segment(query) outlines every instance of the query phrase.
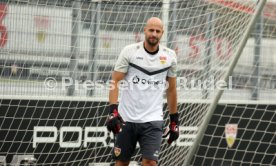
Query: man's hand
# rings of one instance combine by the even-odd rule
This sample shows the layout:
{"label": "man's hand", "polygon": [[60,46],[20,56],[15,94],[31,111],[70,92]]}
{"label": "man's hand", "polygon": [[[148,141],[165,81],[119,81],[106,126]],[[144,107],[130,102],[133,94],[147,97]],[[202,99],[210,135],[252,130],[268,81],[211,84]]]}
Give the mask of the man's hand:
{"label": "man's hand", "polygon": [[111,104],[110,107],[110,114],[107,120],[107,128],[108,130],[113,132],[114,134],[118,134],[121,130],[121,128],[124,122],[120,115],[119,116],[118,109],[118,105],[116,104]]}
{"label": "man's hand", "polygon": [[170,144],[174,141],[178,139],[179,135],[178,120],[178,113],[174,113],[176,114],[170,114],[170,123],[169,127],[167,127],[163,133],[162,137],[165,138],[169,135],[168,144]]}

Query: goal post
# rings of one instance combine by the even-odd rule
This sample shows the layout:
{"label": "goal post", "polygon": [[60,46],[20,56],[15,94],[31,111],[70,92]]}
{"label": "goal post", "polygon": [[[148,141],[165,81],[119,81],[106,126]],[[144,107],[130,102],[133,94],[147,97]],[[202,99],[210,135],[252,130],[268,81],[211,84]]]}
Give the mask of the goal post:
{"label": "goal post", "polygon": [[[234,57],[229,66],[224,76],[223,75],[223,79],[228,85],[229,76],[231,76],[235,67],[244,48],[251,32],[254,26],[256,21],[260,16],[266,3],[266,0],[262,0],[264,1],[258,1],[257,6],[249,23],[246,29],[245,30],[244,34],[241,38],[241,40],[238,46],[236,51],[233,55]],[[191,148],[185,161],[184,164],[186,166],[190,165],[190,163],[199,145],[202,140],[212,116],[213,116],[216,107],[224,91],[224,89],[219,89],[212,101],[210,106],[207,111],[204,119],[203,120],[202,124],[201,124],[195,140],[192,147]]]}

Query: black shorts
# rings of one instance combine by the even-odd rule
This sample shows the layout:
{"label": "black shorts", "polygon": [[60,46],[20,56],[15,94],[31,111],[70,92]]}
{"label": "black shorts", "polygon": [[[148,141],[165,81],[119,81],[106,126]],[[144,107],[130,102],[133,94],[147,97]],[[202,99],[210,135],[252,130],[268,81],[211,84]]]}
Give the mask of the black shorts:
{"label": "black shorts", "polygon": [[131,157],[133,154],[135,150],[137,142],[139,142],[140,148],[142,154],[142,158],[158,161],[158,157],[160,149],[162,138],[162,129],[163,121],[151,121],[153,122],[140,123],[136,123],[126,122],[126,124],[122,127],[122,131],[116,136],[115,145],[113,152],[113,156],[115,160],[128,161],[130,161]]}

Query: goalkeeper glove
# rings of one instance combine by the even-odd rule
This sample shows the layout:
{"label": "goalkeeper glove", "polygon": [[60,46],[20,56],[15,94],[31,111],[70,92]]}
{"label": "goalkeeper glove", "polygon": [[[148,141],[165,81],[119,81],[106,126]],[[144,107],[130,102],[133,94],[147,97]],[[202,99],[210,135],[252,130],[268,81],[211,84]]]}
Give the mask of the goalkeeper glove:
{"label": "goalkeeper glove", "polygon": [[118,105],[116,104],[111,104],[110,107],[110,113],[107,120],[107,127],[108,131],[112,131],[114,134],[118,134],[121,130],[121,128],[124,122],[120,115],[119,116],[118,109]]}
{"label": "goalkeeper glove", "polygon": [[170,123],[169,127],[166,128],[163,133],[162,137],[165,138],[169,135],[168,144],[170,144],[174,141],[178,139],[179,135],[178,120],[178,113],[174,113],[176,114],[170,114]]}

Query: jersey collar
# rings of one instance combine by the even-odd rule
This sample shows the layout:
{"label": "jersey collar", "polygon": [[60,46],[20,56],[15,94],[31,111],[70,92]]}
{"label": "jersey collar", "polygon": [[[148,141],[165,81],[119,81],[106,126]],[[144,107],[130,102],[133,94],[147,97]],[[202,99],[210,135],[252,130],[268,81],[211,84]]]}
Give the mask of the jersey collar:
{"label": "jersey collar", "polygon": [[148,51],[145,47],[144,42],[143,44],[144,50],[149,54],[154,55],[158,53],[159,49],[159,44],[156,51],[152,52]]}

